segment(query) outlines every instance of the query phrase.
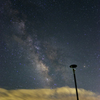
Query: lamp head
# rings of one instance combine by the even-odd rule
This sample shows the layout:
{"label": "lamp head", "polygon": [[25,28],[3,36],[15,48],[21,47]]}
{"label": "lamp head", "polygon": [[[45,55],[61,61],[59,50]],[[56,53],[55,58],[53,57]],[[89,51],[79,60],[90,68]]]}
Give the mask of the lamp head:
{"label": "lamp head", "polygon": [[78,66],[76,64],[72,64],[71,66],[70,64],[70,68],[76,68]]}

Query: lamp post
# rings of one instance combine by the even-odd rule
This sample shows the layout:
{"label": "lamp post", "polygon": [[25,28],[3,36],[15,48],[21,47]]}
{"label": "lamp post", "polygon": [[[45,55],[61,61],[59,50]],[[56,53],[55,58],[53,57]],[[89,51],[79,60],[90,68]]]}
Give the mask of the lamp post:
{"label": "lamp post", "polygon": [[75,68],[78,66],[74,64],[69,66],[71,67],[70,68],[74,69],[73,70],[74,79],[76,91],[76,94],[77,100],[79,100],[78,95],[77,85],[76,80],[75,71],[74,67]]}

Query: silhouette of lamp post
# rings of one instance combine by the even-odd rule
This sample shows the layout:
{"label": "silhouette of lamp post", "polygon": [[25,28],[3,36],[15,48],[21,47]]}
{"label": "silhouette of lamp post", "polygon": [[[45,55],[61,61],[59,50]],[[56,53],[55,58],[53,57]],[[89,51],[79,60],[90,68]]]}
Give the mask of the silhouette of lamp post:
{"label": "silhouette of lamp post", "polygon": [[78,95],[77,85],[76,80],[75,72],[75,68],[78,66],[74,64],[69,66],[71,67],[70,68],[74,69],[73,70],[74,79],[76,91],[77,100],[79,100]]}

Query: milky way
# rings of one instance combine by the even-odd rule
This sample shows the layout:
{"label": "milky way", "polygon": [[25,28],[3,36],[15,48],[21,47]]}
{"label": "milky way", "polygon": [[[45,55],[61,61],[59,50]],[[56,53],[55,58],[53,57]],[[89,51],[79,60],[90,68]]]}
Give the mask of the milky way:
{"label": "milky way", "polygon": [[[70,83],[71,79],[70,75],[71,77],[70,71],[68,65],[69,62],[70,64],[70,61],[67,61],[66,56],[64,56],[65,52],[63,49],[66,49],[62,46],[63,47],[59,46],[61,47],[58,46],[62,44],[57,43],[57,40],[55,38],[51,37],[48,39],[43,41],[39,40],[37,34],[33,32],[32,35],[26,35],[28,36],[24,38],[26,39],[23,39],[26,34],[29,34],[24,32],[25,28],[22,26],[25,26],[24,23],[20,22],[13,22],[12,21],[14,28],[13,30],[17,32],[16,33],[18,33],[18,37],[15,33],[13,33],[11,38],[13,42],[14,41],[17,42],[19,47],[18,48],[22,50],[22,53],[25,52],[24,57],[26,58],[22,60],[29,61],[29,64],[28,62],[27,67],[30,67],[33,71],[32,78],[34,74],[39,81],[40,82],[35,84],[41,84],[42,87],[51,87],[60,86],[61,82],[62,84],[66,84]],[[20,37],[22,36],[23,38]],[[17,25],[15,24],[17,23]],[[8,41],[7,42],[8,44]],[[57,81],[59,82],[56,82]]]}
{"label": "milky way", "polygon": [[[12,62],[20,62],[19,65],[19,66],[17,65],[13,64],[16,66],[12,69],[16,69],[16,72],[21,74],[18,79],[19,79],[19,83],[22,80],[24,80],[26,85],[25,86],[30,88],[30,86],[26,84],[28,83],[29,84],[26,80],[24,76],[24,75],[27,77],[31,77],[32,80],[28,82],[34,81],[33,82],[33,89],[36,84],[39,87],[47,87],[52,88],[63,85],[71,84],[72,80],[71,73],[69,67],[68,67],[71,61],[67,59],[66,54],[66,50],[65,46],[63,46],[58,42],[57,38],[53,37],[54,36],[48,37],[44,37],[44,39],[43,40],[39,39],[39,38],[38,34],[42,34],[37,32],[39,31],[35,31],[34,27],[31,27],[32,26],[34,26],[34,22],[33,24],[28,20],[28,16],[23,13],[21,18],[19,15],[20,12],[16,9],[14,9],[10,8],[10,3],[11,2],[7,3],[8,7],[9,8],[6,14],[8,15],[8,18],[10,18],[8,24],[9,24],[8,31],[4,37],[5,37],[6,46],[10,49],[12,56],[16,56],[17,59],[20,59],[15,61],[16,60],[12,57],[9,59],[13,59]],[[29,70],[28,73],[24,73],[24,70]],[[23,87],[23,86],[18,84],[18,87]],[[31,23],[32,24],[28,26],[27,23]],[[8,8],[4,7],[5,10],[7,10],[7,9]],[[16,74],[15,77],[18,77]],[[19,67],[20,66],[21,66],[20,69]],[[24,77],[24,79],[21,78]],[[13,83],[14,82],[10,83],[13,84]],[[11,75],[9,76],[12,77]],[[12,80],[11,78],[9,79]],[[67,51],[69,51],[68,49]],[[18,68],[18,71],[17,69]],[[22,72],[19,72],[20,71]]]}

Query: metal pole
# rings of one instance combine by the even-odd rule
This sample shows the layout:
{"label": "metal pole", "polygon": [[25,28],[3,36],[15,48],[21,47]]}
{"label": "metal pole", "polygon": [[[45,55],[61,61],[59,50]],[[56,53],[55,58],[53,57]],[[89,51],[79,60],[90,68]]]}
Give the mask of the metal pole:
{"label": "metal pole", "polygon": [[79,100],[78,95],[77,85],[76,81],[75,70],[74,68],[73,71],[74,79],[76,91],[77,100]]}

